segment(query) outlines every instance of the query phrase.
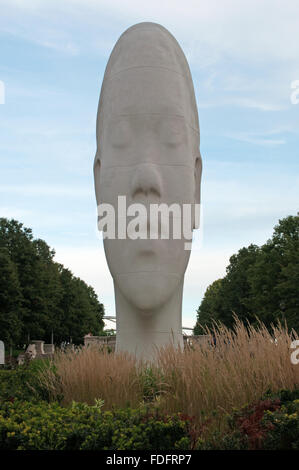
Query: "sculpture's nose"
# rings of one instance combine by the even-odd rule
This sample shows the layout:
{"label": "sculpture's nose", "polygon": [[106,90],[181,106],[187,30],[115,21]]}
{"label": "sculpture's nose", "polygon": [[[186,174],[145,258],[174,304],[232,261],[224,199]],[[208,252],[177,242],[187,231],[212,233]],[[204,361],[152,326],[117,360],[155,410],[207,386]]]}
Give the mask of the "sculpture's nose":
{"label": "sculpture's nose", "polygon": [[148,197],[153,196],[160,198],[162,191],[162,184],[161,177],[156,168],[154,164],[149,163],[139,164],[133,176],[132,181],[131,194],[133,199],[135,199],[139,196],[144,196]]}

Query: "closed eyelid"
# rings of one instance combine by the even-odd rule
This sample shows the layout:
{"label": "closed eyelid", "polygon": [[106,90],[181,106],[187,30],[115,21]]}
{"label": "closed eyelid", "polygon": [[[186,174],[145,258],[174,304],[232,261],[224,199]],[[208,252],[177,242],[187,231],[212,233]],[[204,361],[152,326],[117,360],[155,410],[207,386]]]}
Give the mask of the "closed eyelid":
{"label": "closed eyelid", "polygon": [[129,144],[131,136],[131,130],[128,121],[118,121],[120,122],[114,124],[113,127],[113,132],[109,131],[109,139],[113,147],[119,148],[123,148],[127,146]]}
{"label": "closed eyelid", "polygon": [[176,124],[164,123],[163,123],[160,128],[160,139],[165,143],[171,146],[173,146],[181,143],[187,139],[187,129],[181,127]]}

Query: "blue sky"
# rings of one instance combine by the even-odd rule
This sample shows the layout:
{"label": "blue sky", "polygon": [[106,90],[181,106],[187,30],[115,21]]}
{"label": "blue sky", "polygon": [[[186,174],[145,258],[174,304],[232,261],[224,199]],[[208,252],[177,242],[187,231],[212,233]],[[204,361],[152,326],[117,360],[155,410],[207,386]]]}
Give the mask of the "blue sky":
{"label": "blue sky", "polygon": [[95,150],[95,126],[97,106],[104,70],[113,45],[124,30],[133,24],[143,21],[155,21],[166,27],[181,44],[190,65],[198,104],[201,133],[201,151],[203,158],[202,209],[202,224],[200,232],[196,234],[194,247],[186,275],[183,308],[183,325],[194,326],[197,308],[207,286],[214,280],[224,275],[229,256],[250,243],[262,244],[269,238],[278,219],[297,212],[299,196],[298,158],[299,106],[291,103],[291,83],[299,78],[299,1],[217,0],[204,1],[156,0],[146,3],[135,0],[25,0],[0,0],[0,79],[5,85],[5,103],[0,105],[0,216],[17,219],[33,229],[35,237],[44,238],[56,251],[56,259],[95,288],[109,315],[115,314],[112,281],[106,264],[101,241],[96,229],[96,206],[94,197],[92,167]]}

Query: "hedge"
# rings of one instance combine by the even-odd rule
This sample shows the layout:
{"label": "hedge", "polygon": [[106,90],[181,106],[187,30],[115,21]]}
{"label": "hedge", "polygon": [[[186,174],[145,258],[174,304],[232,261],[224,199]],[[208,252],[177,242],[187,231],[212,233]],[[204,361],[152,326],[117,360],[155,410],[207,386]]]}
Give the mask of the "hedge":
{"label": "hedge", "polygon": [[0,450],[129,450],[151,450],[190,449],[193,444],[192,425],[189,419],[180,415],[162,416],[157,412],[151,413],[147,407],[136,410],[129,409],[102,412],[100,400],[95,406],[90,406],[80,403],[75,403],[70,407],[65,408],[57,403],[35,402],[22,402],[16,399],[15,401],[2,403],[0,410]]}
{"label": "hedge", "polygon": [[291,391],[287,390],[283,390],[275,394],[269,392],[258,402],[254,404],[245,406],[241,410],[237,410],[226,418],[230,429],[223,435],[218,432],[214,432],[207,440],[199,439],[197,443],[197,449],[206,450],[299,450],[299,389]]}
{"label": "hedge", "polygon": [[31,367],[23,366],[10,370],[0,369],[0,403],[7,400],[18,399],[24,401],[49,400],[49,391],[43,386],[42,386],[38,378],[38,371],[43,367],[49,367],[46,362],[37,361],[35,364],[33,360]]}
{"label": "hedge", "polygon": [[209,432],[206,436],[200,435],[192,418],[183,414],[165,415],[158,410],[149,399],[154,395],[152,384],[149,377],[148,390],[148,403],[137,409],[128,408],[102,412],[102,400],[97,400],[95,406],[89,406],[83,403],[74,403],[68,407],[63,407],[57,402],[49,403],[48,392],[38,384],[38,376],[36,368],[47,366],[36,363],[33,367],[25,367],[12,370],[0,370],[0,450],[129,450],[179,450],[196,449],[200,450],[279,449],[286,450],[299,449],[299,389],[292,391],[283,390],[275,394],[269,392],[258,402],[244,407],[227,416],[227,432]]}

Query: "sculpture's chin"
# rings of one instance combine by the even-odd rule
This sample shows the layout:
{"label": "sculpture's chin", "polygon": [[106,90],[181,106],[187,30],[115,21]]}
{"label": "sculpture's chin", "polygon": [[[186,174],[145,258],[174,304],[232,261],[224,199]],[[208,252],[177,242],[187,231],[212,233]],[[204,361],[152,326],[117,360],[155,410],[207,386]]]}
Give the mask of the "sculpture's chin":
{"label": "sculpture's chin", "polygon": [[179,275],[165,272],[137,272],[135,273],[121,274],[116,276],[114,280],[122,294],[130,304],[139,310],[143,316],[148,316],[152,314],[166,303],[176,291],[181,279]]}

